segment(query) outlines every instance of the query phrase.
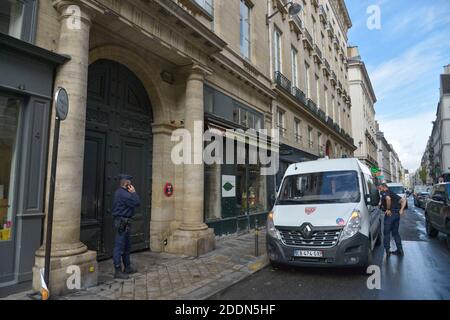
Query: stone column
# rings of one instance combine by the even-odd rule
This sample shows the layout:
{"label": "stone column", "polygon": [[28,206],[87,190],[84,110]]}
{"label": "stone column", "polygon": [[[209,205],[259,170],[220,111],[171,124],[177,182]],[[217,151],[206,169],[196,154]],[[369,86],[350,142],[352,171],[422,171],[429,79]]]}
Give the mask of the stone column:
{"label": "stone column", "polygon": [[169,244],[169,251],[186,254],[192,256],[197,256],[212,250],[215,248],[214,232],[204,222],[204,176],[203,153],[203,144],[202,135],[204,131],[204,106],[203,95],[204,77],[208,72],[199,66],[194,65],[191,69],[186,82],[185,109],[185,128],[191,133],[191,158],[192,164],[184,164],[183,201],[183,207],[184,209],[183,220],[178,230],[175,231]]}
{"label": "stone column", "polygon": [[[97,269],[96,252],[90,251],[80,240],[81,199],[82,195],[85,125],[88,72],[89,35],[93,13],[78,1],[65,1],[57,0],[52,3],[60,14],[60,36],[58,44],[58,53],[71,56],[71,60],[58,69],[55,80],[55,90],[59,87],[63,87],[67,90],[69,98],[69,111],[67,119],[61,123],[56,178],[51,260],[50,289],[51,294],[60,295],[69,291],[66,285],[66,281],[70,274],[67,273],[67,267],[76,265],[80,267],[82,288],[97,284]],[[39,269],[44,267],[45,243],[36,253],[35,267],[33,269],[33,290],[40,290],[40,284]]]}

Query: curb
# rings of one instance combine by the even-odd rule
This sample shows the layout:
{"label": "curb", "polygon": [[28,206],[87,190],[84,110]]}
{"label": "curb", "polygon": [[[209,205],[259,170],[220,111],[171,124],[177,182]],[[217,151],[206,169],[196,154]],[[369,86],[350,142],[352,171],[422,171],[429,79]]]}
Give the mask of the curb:
{"label": "curb", "polygon": [[[248,263],[238,270],[234,271],[233,275],[243,274],[243,275],[236,277],[231,281],[213,290],[206,290],[207,287],[200,288],[183,297],[179,297],[176,299],[197,300],[207,300],[213,296],[226,289],[242,281],[257,272],[269,265],[269,260],[267,254],[265,254],[255,259],[257,260]],[[217,283],[217,280],[213,282],[213,283]],[[206,291],[208,292],[201,292]]]}

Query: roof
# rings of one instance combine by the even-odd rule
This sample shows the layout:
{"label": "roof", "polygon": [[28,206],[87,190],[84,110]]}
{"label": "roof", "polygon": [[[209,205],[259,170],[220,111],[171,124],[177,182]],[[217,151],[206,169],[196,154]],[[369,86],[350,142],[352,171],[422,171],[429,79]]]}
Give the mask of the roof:
{"label": "roof", "polygon": [[321,159],[313,161],[308,161],[290,165],[286,171],[285,175],[293,175],[305,173],[320,172],[343,171],[351,171],[355,170],[357,171],[361,170],[363,173],[371,175],[369,168],[363,164],[356,158],[346,158],[342,159]]}

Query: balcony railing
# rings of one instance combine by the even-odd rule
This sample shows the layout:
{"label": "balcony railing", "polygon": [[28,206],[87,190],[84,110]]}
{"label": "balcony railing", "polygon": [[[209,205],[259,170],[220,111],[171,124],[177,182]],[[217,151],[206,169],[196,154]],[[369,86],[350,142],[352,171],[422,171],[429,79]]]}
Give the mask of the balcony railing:
{"label": "balcony railing", "polygon": [[311,4],[316,8],[320,7],[319,6],[319,1],[317,0],[311,0]]}
{"label": "balcony railing", "polygon": [[318,114],[321,119],[325,121],[326,121],[326,114],[322,109],[318,109]]}
{"label": "balcony railing", "polygon": [[311,51],[313,48],[313,40],[311,35],[305,26],[303,29],[303,34],[304,38],[303,39],[305,43],[305,45],[306,43]]}
{"label": "balcony railing", "polygon": [[286,135],[287,129],[279,125],[277,125],[277,127],[279,134],[280,137],[285,137]]}
{"label": "balcony railing", "polygon": [[314,45],[315,51],[315,52],[317,59],[319,63],[322,63],[322,53],[317,44]]}
{"label": "balcony railing", "polygon": [[291,81],[280,72],[278,71],[276,71],[274,76],[276,84],[288,93],[291,93]]}
{"label": "balcony railing", "polygon": [[295,134],[294,136],[295,140],[297,143],[302,141],[302,136],[299,134]]}
{"label": "balcony railing", "polygon": [[327,59],[325,57],[323,60],[324,64],[323,68],[324,72],[325,75],[328,76],[331,74],[331,67]]}
{"label": "balcony railing", "polygon": [[335,47],[335,49],[339,49],[340,45],[339,39],[338,38],[336,34],[333,39],[333,43]]}
{"label": "balcony railing", "polygon": [[305,94],[302,90],[296,87],[293,87],[292,90],[292,94],[296,99],[296,100],[300,102],[304,105],[307,105],[308,102]]}
{"label": "balcony railing", "polygon": [[334,36],[334,29],[330,21],[328,21],[327,26],[327,31],[330,38],[333,38]]}
{"label": "balcony railing", "polygon": [[297,34],[298,35],[302,34],[303,28],[303,22],[298,15],[296,15],[290,18],[289,22],[291,26],[291,30],[295,31]]}
{"label": "balcony railing", "polygon": [[319,13],[321,21],[326,25],[328,19],[327,18],[327,14],[323,5],[320,5],[319,9]]}
{"label": "balcony railing", "polygon": [[316,104],[313,100],[309,99],[308,98],[308,103],[307,105],[310,110],[316,114],[318,113],[318,109]]}
{"label": "balcony railing", "polygon": [[332,128],[334,123],[331,117],[327,116],[326,121],[327,124]]}

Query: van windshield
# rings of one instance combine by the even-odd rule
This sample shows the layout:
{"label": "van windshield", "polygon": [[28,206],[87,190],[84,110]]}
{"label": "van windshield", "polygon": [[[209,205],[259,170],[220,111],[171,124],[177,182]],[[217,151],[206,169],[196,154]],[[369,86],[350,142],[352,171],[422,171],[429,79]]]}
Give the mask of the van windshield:
{"label": "van windshield", "polygon": [[358,176],[356,171],[338,171],[334,172],[322,172],[302,174],[285,177],[277,202],[278,205],[303,204],[338,203],[355,203],[360,201],[360,193],[359,189]]}

